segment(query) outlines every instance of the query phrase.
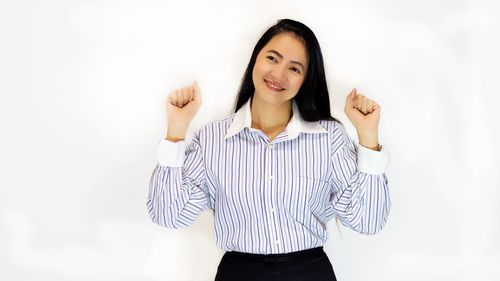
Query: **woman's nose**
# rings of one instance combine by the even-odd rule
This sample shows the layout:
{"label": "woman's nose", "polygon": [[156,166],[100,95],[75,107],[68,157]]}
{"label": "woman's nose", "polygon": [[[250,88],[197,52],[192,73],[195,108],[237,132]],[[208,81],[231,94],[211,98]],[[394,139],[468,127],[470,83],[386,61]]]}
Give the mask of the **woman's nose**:
{"label": "woman's nose", "polygon": [[286,74],[286,69],[285,67],[277,66],[272,70],[271,75],[276,82],[280,83],[284,83],[286,80],[287,79]]}

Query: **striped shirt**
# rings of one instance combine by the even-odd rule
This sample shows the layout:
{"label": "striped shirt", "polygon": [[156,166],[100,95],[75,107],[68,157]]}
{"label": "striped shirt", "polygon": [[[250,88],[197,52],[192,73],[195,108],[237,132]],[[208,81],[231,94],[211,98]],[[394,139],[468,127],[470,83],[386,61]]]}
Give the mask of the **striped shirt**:
{"label": "striped shirt", "polygon": [[172,142],[165,139],[160,140],[157,155],[157,163],[150,180],[147,208],[154,223],[170,228],[186,227],[194,222],[200,212],[210,209],[214,215],[215,234],[216,244],[225,251],[235,251],[260,254],[273,254],[297,251],[323,246],[328,237],[326,224],[334,215],[346,226],[360,233],[373,234],[381,230],[386,222],[391,205],[385,169],[388,161],[387,151],[383,145],[380,151],[374,151],[355,143],[338,121],[306,122],[301,118],[296,103],[292,102],[292,117],[284,130],[271,141],[263,131],[251,128],[250,99],[243,107],[226,118],[208,123],[193,133],[192,141],[188,146],[184,141]]}

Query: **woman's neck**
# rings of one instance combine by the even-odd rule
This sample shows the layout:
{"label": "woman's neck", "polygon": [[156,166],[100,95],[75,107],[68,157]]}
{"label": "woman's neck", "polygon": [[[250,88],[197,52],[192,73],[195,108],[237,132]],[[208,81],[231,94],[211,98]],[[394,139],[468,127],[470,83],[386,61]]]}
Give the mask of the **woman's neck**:
{"label": "woman's neck", "polygon": [[260,129],[266,133],[272,133],[277,131],[281,132],[287,125],[291,118],[293,114],[291,101],[285,102],[278,106],[274,106],[266,103],[262,103],[255,99],[253,99],[251,104],[252,122],[252,128]]}

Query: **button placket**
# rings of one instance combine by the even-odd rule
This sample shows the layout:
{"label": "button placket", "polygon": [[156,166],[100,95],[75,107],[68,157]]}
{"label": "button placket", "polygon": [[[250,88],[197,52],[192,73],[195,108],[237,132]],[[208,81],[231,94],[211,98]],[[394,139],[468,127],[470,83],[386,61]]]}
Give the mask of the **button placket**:
{"label": "button placket", "polygon": [[267,174],[266,186],[265,191],[266,196],[265,203],[267,207],[267,218],[269,230],[269,243],[271,244],[271,248],[277,250],[280,242],[278,238],[279,234],[275,231],[278,226],[278,222],[276,220],[276,209],[275,211],[276,202],[273,202],[276,200],[275,195],[276,181],[273,169],[272,170],[274,158],[273,155],[274,144],[268,143],[264,146],[265,152],[264,154],[266,158],[264,162],[266,166],[264,167]]}

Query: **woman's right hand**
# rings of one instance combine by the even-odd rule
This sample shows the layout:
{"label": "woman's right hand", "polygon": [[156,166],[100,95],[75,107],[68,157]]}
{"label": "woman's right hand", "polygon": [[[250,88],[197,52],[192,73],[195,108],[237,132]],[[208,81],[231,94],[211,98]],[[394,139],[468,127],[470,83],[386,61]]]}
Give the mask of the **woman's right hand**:
{"label": "woman's right hand", "polygon": [[196,81],[190,86],[176,89],[170,93],[166,101],[167,116],[168,120],[168,125],[166,139],[172,141],[178,141],[184,139],[188,128],[191,121],[197,112],[201,105],[201,93]]}
{"label": "woman's right hand", "polygon": [[198,85],[196,81],[190,86],[179,88],[175,90],[170,93],[167,99],[166,104],[168,123],[177,125],[182,124],[187,127],[199,109],[201,105],[201,92]]}

